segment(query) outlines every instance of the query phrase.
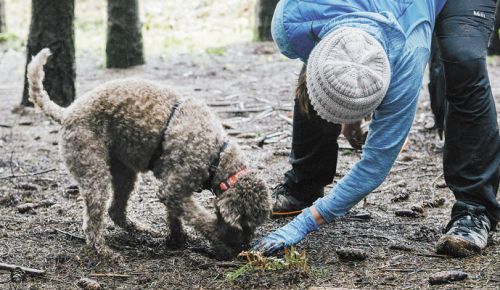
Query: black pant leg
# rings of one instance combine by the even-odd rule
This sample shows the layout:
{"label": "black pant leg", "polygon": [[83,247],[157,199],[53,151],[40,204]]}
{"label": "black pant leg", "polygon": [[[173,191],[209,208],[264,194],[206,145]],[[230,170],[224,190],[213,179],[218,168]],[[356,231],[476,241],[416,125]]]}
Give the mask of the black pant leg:
{"label": "black pant leg", "polygon": [[[486,67],[486,50],[493,25],[496,0],[455,0],[447,2],[437,21],[436,30],[444,66],[448,107],[445,130],[444,165],[444,172],[445,180],[457,199],[469,205],[484,206],[494,225],[500,220],[500,206],[496,198],[498,190],[500,175],[500,139],[497,121],[497,114]],[[452,215],[461,211],[459,207],[455,206]]]}
{"label": "black pant leg", "polygon": [[312,202],[323,195],[323,189],[325,185],[332,183],[336,171],[338,148],[337,139],[341,131],[341,125],[328,122],[319,117],[315,111],[311,108],[309,113],[303,112],[297,99],[295,101],[293,123],[292,148],[289,161],[293,168],[285,173],[285,185],[293,196],[301,200],[308,202]]}
{"label": "black pant leg", "polygon": [[435,126],[438,130],[440,136],[442,139],[442,132],[444,131],[446,111],[447,104],[446,99],[445,93],[446,89],[445,84],[446,84],[445,80],[443,63],[440,56],[440,52],[437,38],[435,34],[433,34],[431,49],[431,53],[429,65],[429,82],[428,87],[432,112],[434,116]]}

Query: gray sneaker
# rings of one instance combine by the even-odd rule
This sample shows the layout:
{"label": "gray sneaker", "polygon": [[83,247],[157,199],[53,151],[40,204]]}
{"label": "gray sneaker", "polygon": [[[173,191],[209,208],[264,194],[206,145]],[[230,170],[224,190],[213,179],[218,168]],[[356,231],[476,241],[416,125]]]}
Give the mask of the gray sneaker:
{"label": "gray sneaker", "polygon": [[455,257],[465,257],[480,253],[487,245],[489,233],[491,229],[491,224],[489,219],[484,212],[478,211],[468,210],[465,214],[457,217],[451,221],[446,228],[446,232],[438,241],[436,247],[437,253],[448,255]]}
{"label": "gray sneaker", "polygon": [[272,193],[273,201],[273,207],[272,216],[275,217],[283,216],[296,215],[301,213],[303,209],[311,205],[311,204],[300,200],[291,195],[289,191],[284,184],[280,184],[274,188]]}

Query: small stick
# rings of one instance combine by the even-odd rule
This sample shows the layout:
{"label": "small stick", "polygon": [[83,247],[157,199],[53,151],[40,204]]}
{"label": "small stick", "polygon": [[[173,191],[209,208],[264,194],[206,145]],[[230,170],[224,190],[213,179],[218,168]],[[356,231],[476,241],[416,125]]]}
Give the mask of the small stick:
{"label": "small stick", "polygon": [[76,239],[80,240],[85,241],[85,238],[77,235],[72,234],[68,232],[55,228],[52,229],[58,232],[66,235],[75,239]]}
{"label": "small stick", "polygon": [[0,127],[7,128],[12,128],[12,126],[10,125],[4,124],[0,124]]}
{"label": "small stick", "polygon": [[445,255],[436,254],[428,253],[414,253],[414,255],[419,256],[425,257],[440,258],[449,258],[449,256]]}
{"label": "small stick", "polygon": [[434,188],[434,186],[438,179],[440,179],[443,175],[445,173],[441,172],[441,174],[440,174],[433,180],[431,184],[431,188]]}
{"label": "small stick", "polygon": [[38,175],[54,171],[56,170],[56,168],[52,168],[52,169],[45,170],[37,172],[27,174],[19,175],[12,174],[12,175],[0,177],[0,180],[5,179],[16,178],[21,177],[25,177]]}
{"label": "small stick", "polygon": [[293,124],[293,120],[290,118],[282,114],[278,114],[278,117],[284,120],[289,124],[291,125]]}
{"label": "small stick", "polygon": [[108,273],[93,273],[88,275],[90,277],[103,277],[122,278],[128,278],[132,276],[146,275],[143,273],[134,273],[126,274]]}
{"label": "small stick", "polygon": [[30,274],[37,275],[44,275],[46,271],[37,269],[25,267],[17,265],[11,264],[0,263],[0,270],[7,270],[12,271],[16,269],[16,268],[20,268],[23,271]]}
{"label": "small stick", "polygon": [[269,108],[249,108],[247,109],[236,109],[220,110],[216,112],[219,113],[231,113],[235,114],[252,113],[258,113],[264,111]]}

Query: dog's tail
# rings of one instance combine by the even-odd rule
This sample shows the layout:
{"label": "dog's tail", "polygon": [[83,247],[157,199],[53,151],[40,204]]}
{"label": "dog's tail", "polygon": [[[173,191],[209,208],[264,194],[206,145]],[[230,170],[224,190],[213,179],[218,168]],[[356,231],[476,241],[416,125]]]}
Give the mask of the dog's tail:
{"label": "dog's tail", "polygon": [[44,78],[45,74],[43,68],[46,63],[48,58],[51,54],[50,49],[44,47],[37,55],[33,57],[27,68],[27,77],[29,85],[29,99],[38,106],[39,106],[44,113],[55,121],[60,124],[63,120],[64,116],[64,109],[52,101],[49,97],[48,93],[44,90],[43,83]]}

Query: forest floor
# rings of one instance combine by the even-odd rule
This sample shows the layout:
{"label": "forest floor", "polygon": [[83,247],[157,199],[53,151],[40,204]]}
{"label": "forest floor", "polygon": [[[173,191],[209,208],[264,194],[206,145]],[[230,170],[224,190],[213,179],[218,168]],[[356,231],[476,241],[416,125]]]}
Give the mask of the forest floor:
{"label": "forest floor", "polygon": [[[236,289],[244,288],[271,289],[302,289],[314,286],[324,286],[362,289],[387,288],[407,289],[416,288],[500,288],[500,246],[497,232],[492,235],[491,244],[482,255],[465,259],[454,259],[434,254],[434,245],[447,221],[454,199],[442,177],[442,142],[430,128],[433,122],[426,89],[422,89],[419,108],[409,138],[409,149],[399,157],[386,181],[346,217],[327,225],[298,245],[298,250],[306,253],[308,270],[245,271],[233,281],[227,277],[245,263],[237,258],[230,262],[219,262],[202,250],[209,245],[198,235],[190,230],[190,246],[181,250],[169,250],[162,241],[148,241],[131,238],[107,220],[106,243],[125,258],[123,262],[114,263],[99,259],[90,253],[82,240],[82,202],[75,184],[64,167],[58,152],[58,125],[50,121],[37,109],[18,109],[22,91],[25,56],[20,51],[0,50],[0,262],[46,270],[45,276],[27,276],[23,282],[12,282],[9,271],[0,271],[0,289],[78,289],[77,283],[82,276],[94,279],[106,289]],[[84,54],[77,59],[77,89],[80,94],[107,80],[135,76],[143,77],[173,88],[182,94],[204,99],[230,127],[231,140],[239,142],[251,161],[251,167],[260,169],[270,186],[277,185],[288,166],[287,157],[291,142],[291,126],[287,120],[291,117],[294,86],[301,63],[281,57],[270,43],[259,44],[246,43],[232,45],[214,53],[167,55],[147,58],[147,65],[124,70],[102,69],[102,60],[98,55]],[[157,184],[150,174],[146,174],[131,199],[129,213],[132,218],[168,235],[164,222],[165,210],[155,196]],[[335,181],[339,180],[360,157],[360,152],[352,150],[344,138],[340,138],[339,164]],[[428,280],[433,273],[446,270],[460,270],[468,274],[469,279],[442,286],[430,286]],[[489,59],[490,76],[498,108],[500,108],[500,59]],[[335,250],[346,247],[362,249],[368,256],[365,261],[340,261]],[[257,238],[289,221],[285,218],[270,220],[257,230]],[[397,216],[396,211],[409,210],[414,206],[424,209],[422,214],[414,218]],[[212,198],[211,193],[203,192],[196,197],[209,208]],[[39,207],[22,211],[26,203],[33,203]],[[262,147],[257,144],[265,136],[270,136]]]}

